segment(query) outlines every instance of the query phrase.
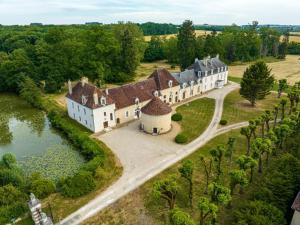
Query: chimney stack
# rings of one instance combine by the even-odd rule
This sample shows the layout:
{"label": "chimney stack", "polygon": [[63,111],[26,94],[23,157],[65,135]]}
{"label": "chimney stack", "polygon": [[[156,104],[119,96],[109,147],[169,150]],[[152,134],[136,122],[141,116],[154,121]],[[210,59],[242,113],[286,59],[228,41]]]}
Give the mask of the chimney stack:
{"label": "chimney stack", "polygon": [[95,91],[93,95],[94,103],[95,105],[99,105],[99,100],[97,91],[96,93]]}
{"label": "chimney stack", "polygon": [[68,80],[68,86],[69,94],[72,95],[72,84],[70,80]]}
{"label": "chimney stack", "polygon": [[82,87],[84,87],[84,85],[88,83],[88,78],[86,77],[82,77],[81,80]]}
{"label": "chimney stack", "polygon": [[105,90],[106,95],[109,95],[109,92],[107,87]]}
{"label": "chimney stack", "polygon": [[216,58],[219,59],[219,54],[218,55],[217,53]]}
{"label": "chimney stack", "polygon": [[195,63],[198,62],[198,58],[195,58]]}

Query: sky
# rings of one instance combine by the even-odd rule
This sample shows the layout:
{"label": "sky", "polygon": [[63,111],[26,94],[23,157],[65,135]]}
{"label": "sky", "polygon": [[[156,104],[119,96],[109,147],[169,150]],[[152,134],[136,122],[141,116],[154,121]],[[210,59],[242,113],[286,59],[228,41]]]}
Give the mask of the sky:
{"label": "sky", "polygon": [[261,24],[300,24],[300,0],[199,0],[0,0],[0,24],[6,25],[17,24],[29,24],[35,22],[46,24],[81,24],[87,22],[115,23],[119,21],[128,21],[141,23],[150,21],[154,22],[179,24],[188,19],[192,20],[195,24],[216,24],[229,25],[234,23],[239,25],[243,24],[247,24],[256,19]]}

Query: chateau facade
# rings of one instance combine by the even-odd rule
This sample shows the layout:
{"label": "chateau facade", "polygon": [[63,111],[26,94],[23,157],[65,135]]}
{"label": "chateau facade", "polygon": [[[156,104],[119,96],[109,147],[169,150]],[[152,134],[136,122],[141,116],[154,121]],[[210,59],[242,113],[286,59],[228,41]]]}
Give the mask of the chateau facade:
{"label": "chateau facade", "polygon": [[[73,87],[71,86],[71,82],[68,83],[69,89],[66,99],[68,112],[69,116],[93,132],[99,132],[110,129],[118,125],[143,117],[142,108],[146,106],[149,102],[155,98],[159,98],[163,103],[169,106],[184,100],[195,96],[216,88],[220,88],[227,83],[228,73],[228,67],[217,56],[213,58],[208,57],[202,60],[195,59],[194,63],[184,71],[171,74],[165,69],[156,69],[146,80],[136,83],[128,84],[115,88],[102,90],[88,83],[88,79],[84,78]],[[159,134],[159,129],[153,129],[153,133]]]}

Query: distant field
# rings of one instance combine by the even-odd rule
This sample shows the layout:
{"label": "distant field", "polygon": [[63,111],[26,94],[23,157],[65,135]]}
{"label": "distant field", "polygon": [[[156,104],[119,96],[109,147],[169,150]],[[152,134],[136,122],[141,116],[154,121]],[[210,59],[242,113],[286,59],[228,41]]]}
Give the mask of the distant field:
{"label": "distant field", "polygon": [[[207,35],[211,33],[212,31],[199,30],[195,30],[196,36],[198,36]],[[174,37],[178,34],[170,34],[168,35],[158,35],[159,37],[168,39],[172,37]],[[145,41],[149,41],[151,40],[151,36],[145,36],[144,39],[145,37]]]}
{"label": "distant field", "polygon": [[[300,81],[300,56],[298,55],[287,55],[286,60],[282,61],[267,63],[268,65],[272,70],[272,74],[274,74],[275,78],[278,79],[283,79],[283,78],[287,79],[290,84],[292,84],[298,81]],[[245,70],[250,64],[251,63],[248,64],[232,66],[229,66],[229,75],[232,77],[242,77],[243,74]]]}
{"label": "distant field", "polygon": [[[300,36],[291,36],[289,38],[289,42],[300,42]],[[300,35],[300,33],[298,34]]]}

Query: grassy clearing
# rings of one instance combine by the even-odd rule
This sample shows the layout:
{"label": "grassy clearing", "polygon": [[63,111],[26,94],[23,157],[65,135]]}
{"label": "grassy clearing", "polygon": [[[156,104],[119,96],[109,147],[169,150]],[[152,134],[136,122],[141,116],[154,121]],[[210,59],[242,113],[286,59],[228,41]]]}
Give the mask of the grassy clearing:
{"label": "grassy clearing", "polygon": [[[274,62],[268,62],[266,61],[268,65],[272,70],[272,72],[277,80],[280,79],[287,79],[290,84],[294,84],[296,82],[300,80],[300,56],[296,55],[287,55],[286,59],[282,61],[282,60]],[[229,66],[229,75],[232,77],[236,77],[240,78],[242,77],[245,70],[251,63],[246,63],[242,65],[237,65]]]}
{"label": "grassy clearing", "polygon": [[213,115],[215,106],[215,100],[213,99],[205,98],[201,98],[180,106],[176,108],[176,112],[182,114],[183,118],[179,123],[181,127],[181,133],[187,136],[188,138],[188,142],[190,142],[200,135],[206,128],[209,124]]}
{"label": "grassy clearing", "polygon": [[266,97],[266,99],[258,101],[256,106],[252,107],[249,102],[239,95],[239,90],[235,90],[227,95],[224,101],[224,105],[222,119],[228,120],[228,124],[231,124],[244,121],[247,121],[253,118],[257,117],[266,110],[272,110],[274,105],[278,103],[279,103],[280,99],[277,98],[275,93],[272,93]]}

